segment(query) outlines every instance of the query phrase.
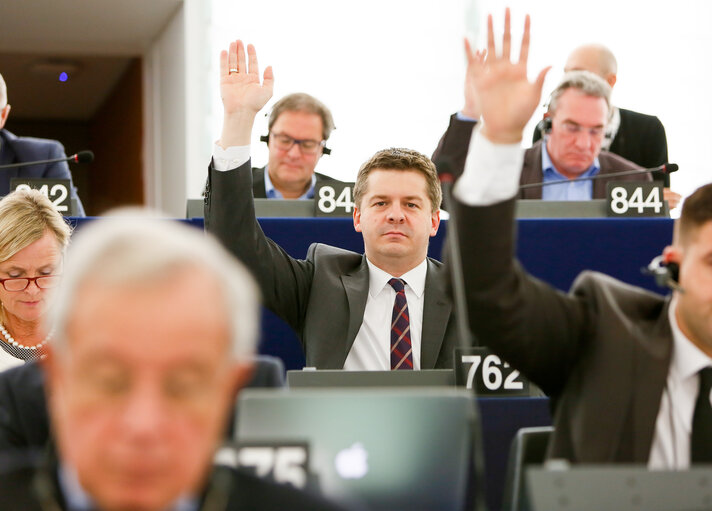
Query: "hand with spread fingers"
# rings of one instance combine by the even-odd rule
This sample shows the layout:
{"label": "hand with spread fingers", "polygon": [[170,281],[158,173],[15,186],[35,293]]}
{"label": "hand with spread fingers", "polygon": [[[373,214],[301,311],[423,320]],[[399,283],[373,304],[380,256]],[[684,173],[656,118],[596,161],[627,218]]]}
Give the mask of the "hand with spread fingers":
{"label": "hand with spread fingers", "polygon": [[272,68],[268,66],[264,72],[262,83],[260,82],[259,69],[256,51],[252,45],[247,45],[247,60],[245,53],[245,47],[241,39],[230,43],[228,51],[223,50],[220,55],[220,89],[224,110],[224,117],[222,134],[219,143],[223,148],[236,145],[249,145],[252,128],[256,114],[262,109],[272,96],[273,91],[274,79]]}
{"label": "hand with spread fingers", "polygon": [[510,12],[507,8],[505,15],[504,31],[501,51],[498,55],[495,46],[492,16],[488,17],[487,59],[468,59],[468,78],[474,91],[470,92],[479,103],[483,120],[482,134],[494,143],[515,143],[521,140],[523,130],[537,106],[540,100],[544,79],[550,67],[542,69],[533,83],[529,81],[527,75],[527,66],[530,30],[530,18],[526,16],[519,58],[518,62],[512,62],[510,58],[511,41]]}

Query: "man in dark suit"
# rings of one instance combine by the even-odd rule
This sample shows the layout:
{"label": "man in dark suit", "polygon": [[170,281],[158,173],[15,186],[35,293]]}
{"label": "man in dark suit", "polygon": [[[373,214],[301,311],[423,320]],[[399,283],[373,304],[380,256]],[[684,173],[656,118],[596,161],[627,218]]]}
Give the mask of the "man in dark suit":
{"label": "man in dark suit", "polygon": [[49,322],[56,330],[45,361],[47,397],[57,457],[38,464],[26,457],[16,465],[4,458],[0,478],[0,499],[3,509],[106,509],[176,510],[335,509],[331,505],[291,488],[267,482],[226,467],[213,467],[213,460],[238,391],[250,379],[258,322],[258,292],[248,272],[213,239],[180,224],[137,213],[101,218],[84,228],[74,238]]}
{"label": "man in dark suit", "polygon": [[[6,85],[0,74],[0,165],[51,159],[66,158],[63,146],[58,141],[29,137],[19,137],[3,128],[9,116],[11,107],[8,101]],[[2,170],[3,177],[0,181],[0,196],[8,195],[10,188],[10,179],[14,177],[27,178],[70,179],[70,196],[76,200],[75,216],[85,216],[83,206],[73,185],[71,174],[67,161],[47,164],[40,164]]]}
{"label": "man in dark suit", "polygon": [[[446,291],[446,276],[442,264],[427,257],[428,241],[438,230],[441,192],[434,166],[427,157],[408,149],[391,149],[379,152],[361,167],[354,191],[354,228],[363,234],[365,255],[321,244],[311,245],[306,260],[293,259],[271,240],[266,238],[256,220],[253,203],[250,199],[249,144],[254,118],[271,96],[273,83],[272,68],[265,69],[263,85],[257,71],[257,58],[253,48],[248,46],[249,70],[242,41],[236,41],[221,56],[221,91],[225,118],[219,147],[243,156],[225,161],[216,153],[209,171],[205,218],[207,230],[217,236],[257,277],[266,306],[283,318],[296,332],[302,343],[308,366],[333,369],[452,368],[452,351],[456,343],[455,327],[451,312],[451,303]],[[401,351],[391,336],[397,327],[392,327],[394,302],[400,295],[406,298],[409,322],[401,340],[410,344],[402,353],[402,363],[394,363],[392,355]],[[397,291],[390,279],[397,279],[405,287]]]}
{"label": "man in dark suit", "polygon": [[[667,268],[658,268],[666,283],[677,290],[668,299],[593,272],[583,272],[567,296],[528,274],[514,259],[514,204],[522,155],[519,146],[523,130],[539,100],[545,69],[533,84],[528,81],[526,67],[529,36],[527,22],[519,62],[511,64],[508,45],[497,56],[490,22],[488,62],[474,65],[472,84],[482,104],[483,126],[474,136],[466,168],[455,188],[461,238],[479,243],[461,243],[470,322],[477,337],[524,373],[552,397],[555,405],[554,416],[555,431],[549,445],[548,456],[583,463],[636,462],[655,468],[683,469],[694,463],[712,461],[710,386],[712,363],[712,184],[701,188],[686,201],[671,244],[660,259]],[[505,39],[509,37],[509,15],[505,23]]]}
{"label": "man in dark suit", "polygon": [[269,160],[265,167],[252,169],[253,179],[253,198],[289,199],[313,198],[316,184],[321,182],[338,181],[328,176],[315,172],[315,168],[322,154],[329,154],[330,150],[325,145],[334,127],[333,117],[330,111],[321,101],[305,93],[293,93],[282,98],[272,107],[268,123],[269,134],[260,138],[269,146]]}
{"label": "man in dark suit", "polygon": [[[536,143],[524,153],[520,185],[552,181],[563,181],[641,168],[632,162],[606,151],[600,151],[610,106],[610,86],[592,73],[579,71],[566,74],[553,92],[548,103],[546,140]],[[446,156],[457,175],[462,172],[471,136],[477,120],[459,113],[452,116],[447,130],[441,139],[432,159],[436,161]],[[608,178],[522,189],[517,196],[521,199],[576,200],[600,199],[605,198]],[[617,181],[630,181],[651,180],[650,174],[610,178]],[[470,63],[478,61],[478,56],[469,51],[467,46]],[[466,98],[467,105],[480,103],[473,98]],[[471,110],[479,114],[479,106]]]}
{"label": "man in dark suit", "polygon": [[[665,129],[658,117],[613,106],[606,132],[602,148],[620,156],[645,168],[657,167],[668,162],[668,151]],[[601,44],[585,44],[574,49],[568,57],[564,71],[585,70],[594,73],[602,78],[613,88],[617,81],[617,61],[611,50]],[[671,208],[676,207],[680,201],[680,195],[670,190],[670,175],[663,172],[653,172],[653,178],[665,182],[665,197]],[[534,132],[533,143],[540,139],[544,129],[542,120]]]}

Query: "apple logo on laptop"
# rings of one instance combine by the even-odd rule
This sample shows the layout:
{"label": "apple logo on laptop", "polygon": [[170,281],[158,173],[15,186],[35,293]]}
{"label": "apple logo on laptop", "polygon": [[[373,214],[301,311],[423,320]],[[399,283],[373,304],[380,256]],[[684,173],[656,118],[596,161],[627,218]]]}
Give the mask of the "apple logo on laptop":
{"label": "apple logo on laptop", "polygon": [[338,452],[334,460],[336,471],[339,476],[345,479],[361,479],[368,473],[368,453],[360,442],[358,442]]}

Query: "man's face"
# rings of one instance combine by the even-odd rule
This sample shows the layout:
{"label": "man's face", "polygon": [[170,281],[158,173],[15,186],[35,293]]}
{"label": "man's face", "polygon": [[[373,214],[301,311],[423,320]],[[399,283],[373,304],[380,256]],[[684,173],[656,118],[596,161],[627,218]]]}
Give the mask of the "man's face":
{"label": "man's face", "polygon": [[220,300],[222,293],[213,277],[204,270],[179,270],[167,280],[145,285],[109,286],[90,280],[80,287],[67,328],[67,353],[54,353],[48,360],[49,392],[52,418],[62,459],[75,470],[82,486],[97,502],[102,509],[152,510],[165,508],[182,494],[199,491],[218,441],[222,434],[236,388],[250,369],[232,363],[229,354],[229,330],[226,311]]}
{"label": "man's face", "polygon": [[363,234],[366,255],[374,265],[395,276],[399,276],[416,266],[426,257],[429,238],[437,233],[440,219],[439,211],[433,212],[427,189],[425,175],[415,170],[391,170],[375,169],[369,173],[366,191],[361,200],[361,204],[355,208],[353,217],[355,230]]}
{"label": "man's face", "polygon": [[312,176],[317,163],[322,153],[321,146],[314,153],[306,153],[296,142],[287,150],[280,148],[274,137],[283,135],[299,140],[312,140],[320,143],[323,138],[323,126],[321,117],[317,114],[299,111],[285,111],[280,114],[274,123],[270,132],[268,169],[270,178],[276,188],[280,190],[286,198],[297,198],[307,191],[310,185]]}
{"label": "man's face", "polygon": [[552,116],[552,126],[547,141],[547,149],[552,162],[558,171],[568,178],[578,177],[588,169],[600,152],[608,114],[608,109],[605,99],[587,95],[576,89],[567,89],[560,97],[556,110]]}
{"label": "man's face", "polygon": [[712,357],[712,222],[707,222],[694,232],[690,233],[690,239],[682,249],[678,261],[680,266],[679,283],[684,292],[678,293],[676,316],[681,330],[692,342]]}

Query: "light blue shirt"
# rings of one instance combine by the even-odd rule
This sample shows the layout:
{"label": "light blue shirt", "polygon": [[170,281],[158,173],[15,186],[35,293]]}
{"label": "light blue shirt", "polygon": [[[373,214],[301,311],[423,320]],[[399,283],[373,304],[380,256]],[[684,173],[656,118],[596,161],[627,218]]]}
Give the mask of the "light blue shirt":
{"label": "light blue shirt", "polygon": [[[591,200],[593,196],[593,183],[590,179],[586,181],[575,181],[542,187],[542,200],[569,201],[584,201]],[[547,150],[546,141],[546,137],[542,144],[542,170],[543,174],[542,181],[545,183],[554,181],[567,180],[567,178],[555,169]],[[596,175],[600,172],[600,164],[597,156],[590,167],[578,177],[590,177]]]}
{"label": "light blue shirt", "polygon": [[[264,171],[264,176],[266,196],[269,199],[282,199],[284,198],[281,192],[275,188],[269,177],[268,167],[266,165]],[[315,192],[316,175],[312,173],[310,188],[302,195],[297,199],[313,199]]]}
{"label": "light blue shirt", "polygon": [[[69,511],[93,511],[97,508],[91,498],[80,485],[76,472],[72,468],[65,465],[60,465],[58,473],[59,484]],[[192,497],[180,497],[170,509],[170,511],[198,511],[198,500]]]}

